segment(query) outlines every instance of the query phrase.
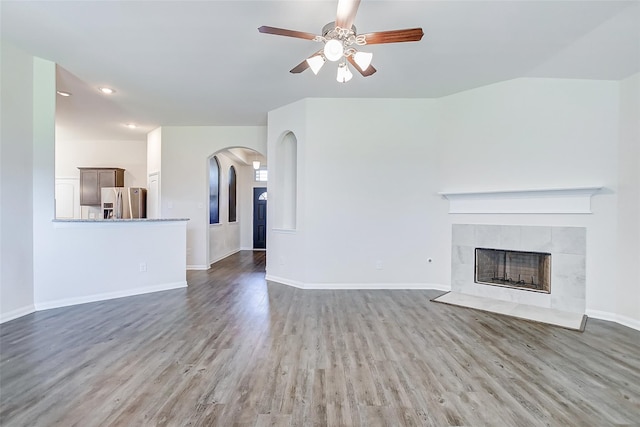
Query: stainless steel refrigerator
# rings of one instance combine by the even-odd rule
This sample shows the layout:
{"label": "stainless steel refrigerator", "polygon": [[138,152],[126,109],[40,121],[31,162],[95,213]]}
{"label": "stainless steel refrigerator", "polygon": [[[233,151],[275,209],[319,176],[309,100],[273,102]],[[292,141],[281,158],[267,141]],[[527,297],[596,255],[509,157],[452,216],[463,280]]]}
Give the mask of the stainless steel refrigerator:
{"label": "stainless steel refrigerator", "polygon": [[146,189],[137,187],[103,187],[101,190],[102,219],[125,219],[146,218]]}

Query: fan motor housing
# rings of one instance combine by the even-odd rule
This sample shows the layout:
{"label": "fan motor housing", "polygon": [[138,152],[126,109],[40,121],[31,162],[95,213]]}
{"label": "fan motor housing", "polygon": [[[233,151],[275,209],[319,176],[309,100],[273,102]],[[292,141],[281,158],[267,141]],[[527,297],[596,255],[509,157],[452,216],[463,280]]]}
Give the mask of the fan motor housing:
{"label": "fan motor housing", "polygon": [[[334,20],[324,26],[322,29],[322,36],[325,37],[332,31],[336,28],[336,24]],[[351,25],[351,32],[352,30],[353,34],[357,34],[355,25]]]}

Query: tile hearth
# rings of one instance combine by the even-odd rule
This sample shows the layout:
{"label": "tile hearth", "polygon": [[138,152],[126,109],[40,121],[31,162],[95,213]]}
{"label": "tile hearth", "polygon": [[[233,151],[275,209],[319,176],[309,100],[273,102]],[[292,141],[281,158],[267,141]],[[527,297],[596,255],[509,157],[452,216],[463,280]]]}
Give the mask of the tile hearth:
{"label": "tile hearth", "polygon": [[586,316],[578,313],[572,313],[548,308],[538,307],[523,304],[486,298],[454,292],[449,292],[433,299],[432,301],[453,305],[510,316],[526,320],[553,325],[565,328],[579,331],[583,331],[586,323]]}

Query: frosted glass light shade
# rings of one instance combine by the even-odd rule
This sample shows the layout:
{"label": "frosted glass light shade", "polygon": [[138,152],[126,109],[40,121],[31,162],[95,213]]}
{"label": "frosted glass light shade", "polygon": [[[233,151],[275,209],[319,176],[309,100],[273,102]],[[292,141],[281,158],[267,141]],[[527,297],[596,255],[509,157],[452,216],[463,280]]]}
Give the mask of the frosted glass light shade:
{"label": "frosted glass light shade", "polygon": [[252,162],[254,170],[256,170],[260,169],[260,161],[254,161]]}
{"label": "frosted glass light shade", "polygon": [[356,52],[353,56],[355,63],[359,66],[361,70],[365,70],[370,66],[372,59],[373,54],[372,53],[362,52]]}
{"label": "frosted glass light shade", "polygon": [[335,39],[331,39],[325,43],[324,50],[324,56],[330,61],[337,61],[343,56],[344,52],[343,44],[339,40]]}
{"label": "frosted glass light shade", "polygon": [[314,74],[317,75],[319,71],[325,63],[325,59],[320,55],[316,55],[311,57],[306,60],[309,66]]}
{"label": "frosted glass light shade", "polygon": [[353,76],[353,75],[350,71],[346,63],[341,63],[338,68],[337,75],[337,81],[341,83],[344,83],[350,81]]}

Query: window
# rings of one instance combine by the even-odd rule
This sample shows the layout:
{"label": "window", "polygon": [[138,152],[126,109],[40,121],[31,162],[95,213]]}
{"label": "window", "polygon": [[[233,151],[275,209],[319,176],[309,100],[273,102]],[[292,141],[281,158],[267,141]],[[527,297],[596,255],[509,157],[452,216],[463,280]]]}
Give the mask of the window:
{"label": "window", "polygon": [[255,181],[260,182],[267,182],[268,178],[268,173],[267,169],[261,168],[262,169],[255,170]]}
{"label": "window", "polygon": [[220,182],[220,169],[217,157],[213,156],[209,160],[209,214],[210,224],[219,224],[219,204]]}
{"label": "window", "polygon": [[237,222],[237,215],[236,211],[237,205],[237,193],[236,176],[236,172],[234,166],[231,166],[229,170],[229,175],[228,179],[229,187],[229,217],[228,222]]}
{"label": "window", "polygon": [[267,192],[264,192],[259,195],[258,200],[265,200],[266,202],[267,198]]}

